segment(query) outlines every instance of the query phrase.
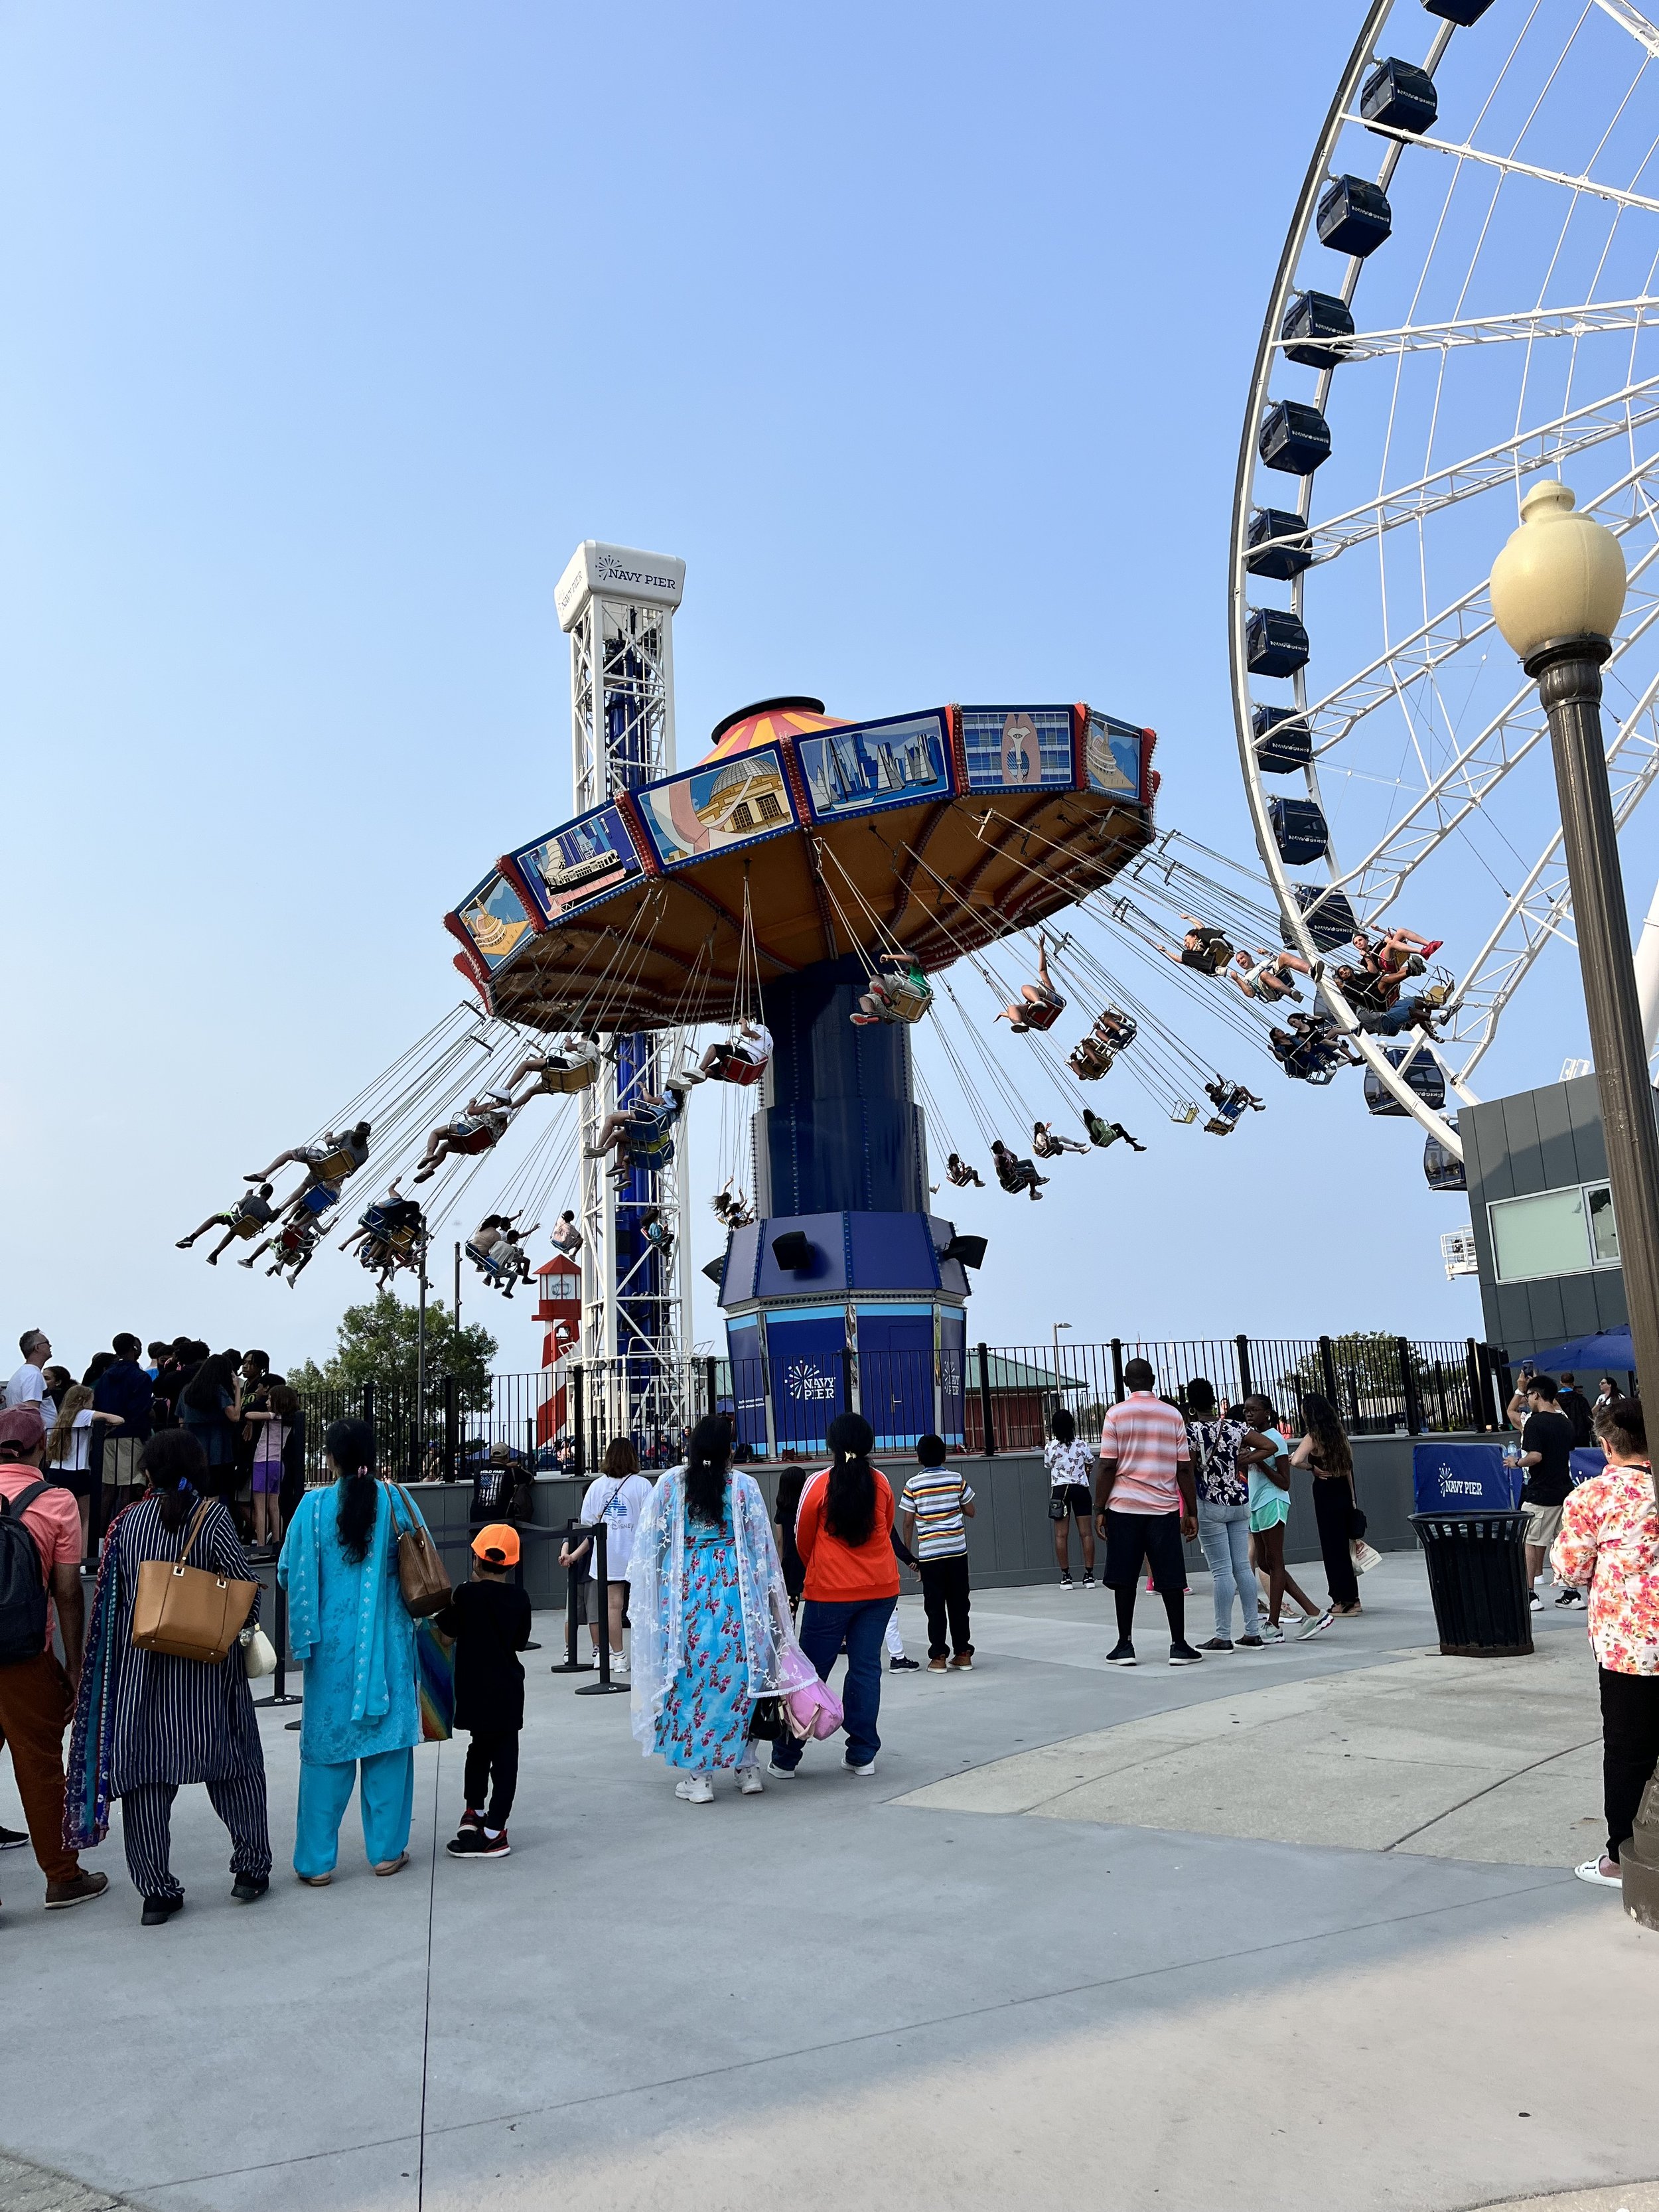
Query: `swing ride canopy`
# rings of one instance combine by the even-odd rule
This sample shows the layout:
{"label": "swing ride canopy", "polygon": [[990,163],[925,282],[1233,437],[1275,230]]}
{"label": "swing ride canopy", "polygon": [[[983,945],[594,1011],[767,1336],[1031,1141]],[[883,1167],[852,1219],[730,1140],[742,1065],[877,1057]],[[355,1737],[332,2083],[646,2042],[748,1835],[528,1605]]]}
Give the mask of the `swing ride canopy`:
{"label": "swing ride canopy", "polygon": [[1114,877],[1152,838],[1153,733],[1084,706],[951,706],[856,723],[828,716],[818,702],[791,698],[744,708],[716,728],[714,750],[695,768],[630,790],[513,850],[444,919],[462,947],[454,962],[496,1015],[540,1031],[646,1030],[725,1020],[750,1004],[745,979],[763,984],[854,953],[874,967],[902,956],[932,971],[1066,908]]}

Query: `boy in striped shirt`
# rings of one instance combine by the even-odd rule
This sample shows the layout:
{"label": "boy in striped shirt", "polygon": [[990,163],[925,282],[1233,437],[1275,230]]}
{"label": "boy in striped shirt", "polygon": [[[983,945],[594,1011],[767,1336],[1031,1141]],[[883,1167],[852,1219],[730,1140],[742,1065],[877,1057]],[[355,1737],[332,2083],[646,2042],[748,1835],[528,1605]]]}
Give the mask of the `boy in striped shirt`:
{"label": "boy in striped shirt", "polygon": [[969,1583],[964,1518],[974,1516],[974,1492],[963,1477],[945,1468],[946,1445],[936,1434],[921,1437],[917,1444],[918,1470],[905,1485],[900,1502],[902,1538],[916,1557],[921,1579],[929,1638],[929,1672],[971,1669],[973,1648],[969,1635]]}

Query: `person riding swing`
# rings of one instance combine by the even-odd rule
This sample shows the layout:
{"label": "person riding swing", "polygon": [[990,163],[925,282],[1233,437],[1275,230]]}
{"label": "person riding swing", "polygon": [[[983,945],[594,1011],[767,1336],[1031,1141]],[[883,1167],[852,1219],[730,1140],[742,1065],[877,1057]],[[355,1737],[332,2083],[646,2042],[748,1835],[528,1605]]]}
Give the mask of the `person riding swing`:
{"label": "person riding swing", "polygon": [[918,1022],[933,1002],[933,992],[920,963],[911,958],[904,968],[895,964],[872,978],[850,1018],[855,1025]]}
{"label": "person riding swing", "polygon": [[470,1100],[464,1112],[431,1132],[413,1180],[417,1184],[431,1178],[443,1161],[453,1155],[476,1156],[495,1147],[518,1111],[508,1096],[500,1091],[488,1091]]}
{"label": "person riding swing", "polygon": [[1107,1122],[1091,1109],[1085,1107],[1083,1112],[1084,1125],[1092,1145],[1103,1149],[1118,1141],[1126,1141],[1135,1152],[1144,1152],[1147,1148],[1133,1138],[1119,1121]]}
{"label": "person riding swing", "polygon": [[1040,1200],[1042,1188],[1049,1179],[1041,1176],[1031,1159],[1019,1158],[1000,1139],[994,1139],[992,1146],[994,1168],[1001,1188],[1011,1195],[1027,1190],[1033,1203]]}
{"label": "person riding swing", "polygon": [[1040,933],[1038,939],[1038,982],[1022,986],[1020,1000],[999,1012],[995,1018],[1008,1020],[1013,1033],[1048,1030],[1054,1024],[1066,1003],[1054,985],[1048,966],[1046,940]]}
{"label": "person riding swing", "polygon": [[757,1020],[742,1017],[735,1023],[730,1039],[710,1043],[696,1069],[688,1071],[686,1080],[697,1084],[713,1079],[745,1086],[759,1082],[774,1052],[772,1034]]}
{"label": "person riding swing", "polygon": [[[567,1096],[591,1087],[597,1079],[600,1059],[597,1047],[574,1035],[567,1035],[556,1050],[528,1055],[514,1073],[507,1087],[509,1100],[516,1112],[537,1096]],[[527,1087],[520,1095],[519,1085],[529,1078]]]}
{"label": "person riding swing", "polygon": [[1205,1092],[1215,1109],[1214,1115],[1205,1125],[1205,1133],[1224,1136],[1231,1133],[1246,1110],[1264,1110],[1263,1102],[1243,1085],[1218,1078],[1205,1086]]}
{"label": "person riding swing", "polygon": [[328,1183],[337,1187],[367,1162],[372,1126],[365,1119],[344,1133],[328,1132],[316,1143],[293,1147],[280,1153],[264,1170],[247,1173],[243,1180],[257,1185],[270,1182],[285,1164],[294,1164],[305,1165],[309,1172],[301,1193],[318,1183]]}
{"label": "person riding swing", "polygon": [[234,1241],[252,1239],[276,1221],[276,1211],[269,1202],[272,1195],[272,1185],[266,1181],[255,1191],[240,1195],[229,1208],[210,1215],[205,1221],[186,1237],[177,1240],[177,1249],[190,1249],[197,1239],[216,1226],[222,1226],[226,1233],[208,1256],[208,1264],[214,1265]]}
{"label": "person riding swing", "polygon": [[1033,1152],[1036,1157],[1045,1158],[1059,1158],[1067,1152],[1085,1155],[1090,1147],[1086,1143],[1055,1133],[1050,1123],[1036,1120],[1033,1127]]}

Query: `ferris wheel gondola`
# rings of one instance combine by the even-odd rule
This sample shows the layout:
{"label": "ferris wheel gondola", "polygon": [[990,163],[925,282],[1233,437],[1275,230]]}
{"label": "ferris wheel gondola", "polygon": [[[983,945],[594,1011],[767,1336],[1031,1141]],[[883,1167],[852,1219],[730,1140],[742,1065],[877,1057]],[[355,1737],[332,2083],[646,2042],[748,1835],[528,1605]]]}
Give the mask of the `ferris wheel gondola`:
{"label": "ferris wheel gondola", "polygon": [[[1526,9],[1492,11],[1491,0],[1378,0],[1368,9],[1309,165],[1269,301],[1246,409],[1232,522],[1230,632],[1236,728],[1258,843],[1289,942],[1312,964],[1327,1012],[1369,1064],[1369,1087],[1421,1121],[1450,1162],[1462,1146],[1420,1075],[1428,1052],[1463,1102],[1506,1008],[1540,954],[1571,927],[1570,902],[1541,707],[1495,632],[1486,580],[1524,491],[1540,472],[1568,474],[1579,502],[1620,537],[1632,587],[1607,672],[1607,757],[1616,820],[1626,828],[1659,770],[1659,26],[1630,0],[1538,0]],[[1344,995],[1332,956],[1385,916],[1447,939],[1453,972],[1414,1012],[1403,1054]]]}

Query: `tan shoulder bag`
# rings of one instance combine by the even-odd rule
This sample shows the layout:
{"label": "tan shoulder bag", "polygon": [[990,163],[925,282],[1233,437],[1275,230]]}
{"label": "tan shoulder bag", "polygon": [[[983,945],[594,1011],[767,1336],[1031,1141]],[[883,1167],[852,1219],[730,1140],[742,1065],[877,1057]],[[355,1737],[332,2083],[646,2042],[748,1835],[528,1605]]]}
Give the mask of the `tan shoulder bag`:
{"label": "tan shoulder bag", "polygon": [[188,1565],[188,1557],[215,1500],[203,1500],[183,1536],[177,1560],[149,1559],[139,1565],[131,1636],[133,1648],[190,1659],[206,1665],[221,1665],[234,1647],[259,1589],[257,1582],[228,1577]]}
{"label": "tan shoulder bag", "polygon": [[[453,1593],[436,1545],[400,1486],[387,1480],[382,1483],[389,1493],[397,1538],[398,1577],[401,1594],[406,1610],[416,1619],[428,1617],[448,1604]],[[399,1502],[404,1507],[408,1526],[400,1525],[398,1510]]]}

